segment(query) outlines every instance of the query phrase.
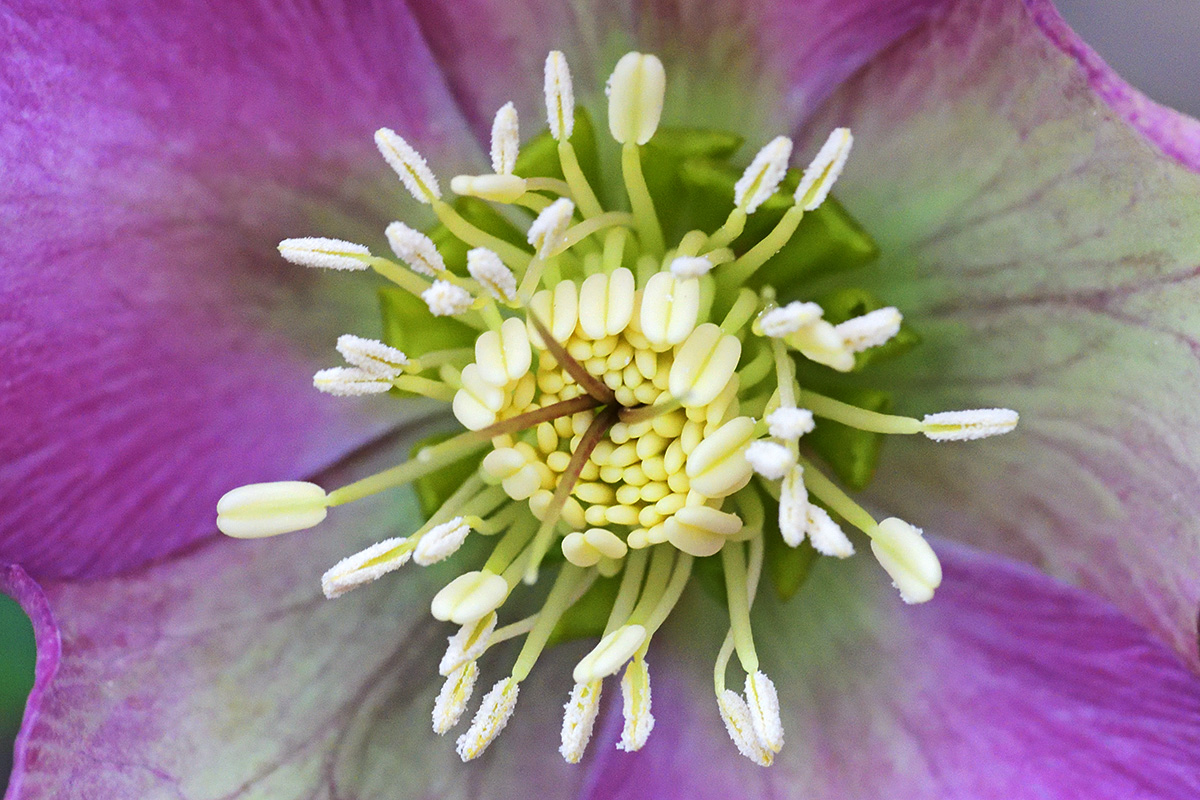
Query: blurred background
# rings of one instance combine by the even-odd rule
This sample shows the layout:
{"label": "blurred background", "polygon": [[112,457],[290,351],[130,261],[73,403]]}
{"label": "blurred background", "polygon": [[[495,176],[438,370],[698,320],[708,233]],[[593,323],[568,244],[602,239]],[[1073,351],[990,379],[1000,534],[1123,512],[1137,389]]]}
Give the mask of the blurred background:
{"label": "blurred background", "polygon": [[[1157,101],[1200,117],[1200,0],[1058,0],[1058,7],[1071,26],[1132,84]],[[26,696],[32,686],[34,655],[33,635],[27,619],[16,604],[0,595],[0,792],[4,789],[11,766],[12,742],[20,722]]]}

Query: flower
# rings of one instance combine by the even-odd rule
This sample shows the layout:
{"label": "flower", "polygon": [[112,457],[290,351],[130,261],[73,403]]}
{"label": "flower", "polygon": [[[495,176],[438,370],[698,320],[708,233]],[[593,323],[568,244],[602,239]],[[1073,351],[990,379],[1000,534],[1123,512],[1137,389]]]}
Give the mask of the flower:
{"label": "flower", "polygon": [[[96,230],[113,231],[111,263],[78,246],[14,251],[23,277],[18,319],[43,323],[14,361],[24,367],[6,393],[27,425],[6,434],[19,471],[7,509],[5,554],[38,574],[42,588],[11,568],[4,581],[36,618],[42,643],[42,675],[23,743],[19,789],[25,796],[159,792],[305,794],[318,785],[364,794],[489,781],[494,794],[521,791],[585,789],[599,796],[688,786],[715,793],[769,780],[776,791],[819,792],[823,780],[864,796],[981,793],[1041,781],[1082,791],[1185,793],[1196,722],[1194,679],[1120,613],[1017,566],[945,545],[946,576],[934,605],[901,610],[884,581],[850,573],[864,558],[816,570],[793,605],[761,597],[760,618],[783,620],[761,656],[790,665],[772,676],[782,702],[788,749],[764,772],[731,751],[717,714],[689,702],[696,677],[677,654],[724,634],[683,619],[653,661],[655,731],[633,756],[597,744],[615,741],[619,716],[599,721],[587,770],[555,764],[560,730],[530,714],[530,695],[565,697],[567,688],[540,677],[571,661],[552,652],[532,678],[501,744],[474,770],[444,763],[426,723],[402,736],[410,705],[433,706],[425,652],[442,631],[394,613],[432,594],[422,580],[392,580],[333,603],[318,602],[309,583],[321,566],[395,528],[397,507],[352,509],[327,534],[176,549],[199,536],[221,489],[273,473],[301,476],[389,423],[387,416],[334,410],[303,390],[315,366],[273,337],[251,335],[274,283],[213,276],[198,282],[193,264],[246,264],[199,247],[234,248],[229,226],[169,228],[152,241],[136,216],[242,223],[268,242],[294,234],[297,187],[316,184],[327,199],[379,179],[365,152],[334,147],[371,131],[396,82],[372,84],[380,63],[406,58],[403,131],[441,171],[473,151],[459,117],[441,117],[441,147],[420,134],[456,96],[477,131],[504,101],[546,41],[500,48],[488,37],[568,29],[556,8],[523,29],[520,9],[460,11],[416,3],[419,18],[289,14],[279,47],[251,46],[271,28],[245,8],[174,10],[126,66],[185,53],[204,63],[193,84],[157,84],[175,69],[128,68],[114,84],[74,83],[79,58],[94,65],[122,17],[102,15],[96,27],[49,26],[73,46],[33,60],[47,46],[27,13],[9,58],[58,65],[56,85],[23,86],[44,154],[17,175],[28,242],[88,242]],[[926,409],[968,407],[1000,385],[1027,421],[1021,439],[976,447],[961,464],[946,449],[888,456],[914,465],[875,497],[933,529],[991,540],[1104,593],[1187,655],[1195,600],[1190,551],[1181,550],[1195,483],[1186,463],[1187,419],[1178,395],[1191,369],[1184,305],[1156,301],[1186,297],[1194,158],[1188,123],[1131,95],[1041,4],[992,1],[981,5],[782,7],[759,9],[756,28],[725,8],[667,26],[711,100],[687,105],[765,131],[756,97],[782,98],[774,113],[824,131],[848,122],[860,145],[838,187],[884,251],[871,287],[927,326],[926,344],[893,380]],[[85,176],[79,198],[119,192],[90,227],[70,227],[34,189],[48,175]],[[92,164],[78,141],[142,142],[147,158]],[[311,29],[347,35],[337,59],[289,58]],[[119,577],[74,584],[62,576],[109,574],[172,553],[174,558]],[[190,21],[226,34],[211,51],[185,36]],[[284,323],[291,341],[333,342],[348,316],[330,313],[341,324],[308,337]],[[105,316],[103,336],[78,312],[48,326],[59,308],[90,309]],[[140,136],[154,120],[178,148],[148,147]],[[301,296],[349,303],[348,282]],[[444,77],[421,84],[435,55],[453,55]],[[811,116],[821,96],[862,63],[868,66]],[[1057,759],[1063,721],[1075,719],[1071,754]],[[941,505],[922,501],[914,486],[937,480]],[[303,112],[248,126],[255,109]],[[680,607],[701,621],[712,609],[700,595]],[[993,758],[1001,739],[1037,757]],[[247,76],[233,97],[213,72]],[[708,55],[734,40],[746,62]],[[79,351],[105,374],[83,382]],[[293,325],[321,324],[308,299]],[[602,61],[582,40],[572,65]],[[354,222],[320,231],[359,241]],[[95,96],[94,115],[62,113]],[[10,72],[13,82],[50,74],[45,69]],[[613,23],[602,9],[587,19],[601,31]],[[327,154],[308,170],[295,167],[307,153]],[[261,420],[252,440],[227,435]],[[293,80],[265,83],[273,64]],[[67,271],[84,252],[94,270]],[[1145,360],[1157,369],[1122,380]],[[681,57],[662,49],[669,75]],[[966,270],[972,281],[937,282]],[[473,27],[444,24],[450,12]]]}

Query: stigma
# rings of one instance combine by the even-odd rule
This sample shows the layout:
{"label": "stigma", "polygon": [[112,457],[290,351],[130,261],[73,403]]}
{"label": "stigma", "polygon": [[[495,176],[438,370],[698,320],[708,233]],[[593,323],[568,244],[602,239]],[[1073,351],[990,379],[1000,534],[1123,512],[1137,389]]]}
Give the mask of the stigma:
{"label": "stigma", "polygon": [[[217,526],[231,537],[263,537],[313,527],[338,506],[467,465],[467,478],[440,495],[420,528],[348,555],[319,579],[326,597],[336,598],[409,565],[455,564],[458,572],[430,601],[431,616],[456,627],[437,669],[446,680],[433,709],[433,731],[445,735],[471,716],[456,746],[463,761],[477,758],[497,739],[516,709],[521,687],[569,613],[586,613],[594,647],[575,664],[561,728],[563,759],[578,763],[590,744],[605,680],[619,680],[624,727],[616,748],[632,752],[644,746],[654,727],[649,660],[653,640],[685,593],[698,559],[712,559],[723,575],[726,637],[715,661],[713,714],[722,719],[738,752],[767,767],[785,747],[780,696],[756,654],[752,612],[771,538],[833,559],[855,556],[857,540],[892,580],[903,603],[932,600],[943,577],[937,555],[918,527],[893,517],[878,521],[824,472],[811,439],[827,425],[867,434],[923,435],[935,441],[966,441],[1005,433],[1017,426],[1017,413],[1003,408],[932,412],[919,419],[886,414],[813,390],[810,375],[825,384],[865,365],[905,331],[901,309],[883,305],[833,317],[822,302],[766,280],[764,267],[791,243],[806,214],[820,211],[849,158],[854,139],[848,129],[834,129],[802,172],[789,171],[794,142],[780,135],[766,142],[728,189],[724,223],[673,231],[670,195],[652,191],[643,164],[659,130],[667,84],[664,67],[656,56],[632,52],[619,60],[608,83],[608,129],[620,153],[617,185],[597,186],[575,146],[583,135],[566,58],[552,51],[543,73],[548,133],[522,151],[516,106],[501,106],[492,127],[491,174],[452,176],[448,186],[462,198],[510,207],[527,220],[526,231],[504,237],[444,199],[435,171],[401,135],[384,127],[375,136],[380,151],[414,201],[431,207],[441,226],[436,234],[393,221],[384,233],[396,259],[376,255],[362,244],[314,237],[285,240],[278,248],[285,259],[303,267],[376,271],[422,312],[404,324],[456,332],[457,339],[407,352],[403,341],[344,335],[335,348],[346,362],[317,372],[314,388],[343,398],[394,392],[445,402],[462,432],[419,449],[408,462],[334,490],[294,481],[240,487],[219,502]],[[466,714],[480,673],[497,665],[490,648],[512,638],[523,643],[470,716]],[[536,610],[521,617],[509,600],[520,584],[535,586]],[[554,158],[555,172],[526,169],[534,151]],[[741,694],[725,685],[734,655],[745,682]],[[603,598],[602,610],[579,611],[584,595]]]}

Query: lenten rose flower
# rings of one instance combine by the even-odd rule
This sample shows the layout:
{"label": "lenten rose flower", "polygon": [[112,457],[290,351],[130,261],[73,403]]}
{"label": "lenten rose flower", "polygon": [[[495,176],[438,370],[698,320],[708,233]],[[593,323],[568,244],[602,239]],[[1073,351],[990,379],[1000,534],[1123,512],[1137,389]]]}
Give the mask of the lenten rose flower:
{"label": "lenten rose flower", "polygon": [[[1200,125],[1148,101],[1120,81],[1040,0],[909,0],[903,3],[764,0],[748,4],[511,4],[416,2],[403,6],[172,4],[132,12],[113,3],[23,4],[3,11],[4,273],[3,493],[0,587],[23,603],[38,632],[38,675],[18,744],[10,798],[541,796],[634,797],[1192,797],[1200,786],[1200,684],[1194,675],[1198,545],[1194,420],[1196,264],[1200,254]],[[674,81],[664,120],[734,130],[756,144],[783,130],[808,154],[832,126],[851,125],[857,142],[838,196],[880,243],[878,264],[853,275],[919,323],[925,344],[881,369],[904,412],[1005,403],[1022,411],[1022,432],[969,451],[906,441],[888,449],[871,499],[969,545],[938,543],[946,575],[934,603],[907,608],[870,563],[824,560],[789,602],[762,591],[754,623],[781,697],[789,746],[766,771],[733,751],[711,700],[710,653],[725,635],[724,611],[702,591],[689,593],[653,651],[655,734],[637,754],[614,750],[622,719],[611,700],[582,766],[558,759],[558,714],[584,643],[551,649],[522,690],[522,708],[486,755],[466,766],[428,729],[443,631],[424,611],[449,574],[439,567],[402,574],[328,603],[316,580],[339,557],[420,524],[411,495],[347,507],[316,531],[252,544],[212,538],[212,506],[231,485],[285,476],[338,485],[395,463],[426,426],[420,404],[337,402],[311,390],[311,374],[338,333],[369,332],[376,312],[362,282],[281,265],[274,243],[312,231],[378,246],[398,195],[369,138],[386,123],[418,146],[440,174],[481,173],[490,114],[511,99],[525,119],[537,119],[542,57],[556,47],[568,53],[585,104],[626,49],[659,53]]]}

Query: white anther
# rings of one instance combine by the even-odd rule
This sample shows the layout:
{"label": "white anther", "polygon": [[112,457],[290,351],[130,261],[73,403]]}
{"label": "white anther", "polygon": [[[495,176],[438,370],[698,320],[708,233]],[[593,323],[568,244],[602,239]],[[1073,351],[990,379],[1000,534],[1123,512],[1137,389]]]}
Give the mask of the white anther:
{"label": "white anther", "polygon": [[544,77],[545,101],[549,128],[554,139],[561,142],[570,139],[573,132],[574,116],[574,99],[571,76],[564,54],[559,51],[550,51],[545,62]]}
{"label": "white anther", "polygon": [[319,391],[336,396],[361,396],[385,393],[392,388],[390,377],[372,373],[357,367],[335,367],[321,370],[314,374],[313,384]]}
{"label": "white anther", "polygon": [[770,435],[775,438],[785,441],[796,441],[802,436],[812,431],[815,426],[814,418],[811,410],[792,407],[780,407],[768,414],[766,418]]}
{"label": "white anther", "polygon": [[466,624],[477,620],[494,611],[502,605],[508,594],[508,585],[504,578],[496,574],[477,571],[461,574],[436,594],[431,603],[431,613],[438,620]]}
{"label": "white anther", "polygon": [[850,351],[855,353],[884,344],[896,335],[901,330],[902,314],[895,307],[884,307],[845,321],[835,326],[836,331]]}
{"label": "white anther", "polygon": [[708,273],[713,267],[711,260],[705,256],[680,256],[673,259],[669,267],[671,274],[680,279],[691,279],[698,278]]}
{"label": "white anther", "polygon": [[460,515],[445,523],[436,526],[420,537],[412,558],[418,565],[427,566],[440,562],[455,553],[465,541],[472,529]]}
{"label": "white anther", "polygon": [[462,664],[447,677],[435,701],[432,715],[433,731],[442,736],[458,723],[470,700],[478,674],[478,666],[473,660]]}
{"label": "white anther", "polygon": [[409,360],[403,352],[378,340],[368,339],[349,334],[338,337],[336,348],[347,362],[363,371],[382,378],[394,378],[403,371]]}
{"label": "white anther", "polygon": [[695,328],[677,352],[669,374],[669,391],[673,397],[681,398],[687,407],[702,407],[712,402],[724,390],[735,373],[742,349],[741,342],[734,336],[725,333],[714,323],[703,323]]}
{"label": "white anther", "polygon": [[788,137],[778,136],[761,149],[735,185],[735,205],[750,215],[764,202],[774,194],[785,175],[792,149],[792,141]]}
{"label": "white anther", "polygon": [[446,270],[444,260],[434,243],[429,237],[399,221],[394,221],[387,226],[385,234],[394,253],[414,271],[429,277],[435,277]]}
{"label": "white anther", "polygon": [[774,308],[763,313],[758,320],[758,325],[764,336],[775,338],[781,338],[786,336],[814,323],[822,317],[823,311],[817,303],[794,301],[785,306]]}
{"label": "white anther", "polygon": [[750,443],[745,451],[745,457],[756,473],[769,480],[778,480],[783,478],[796,463],[796,456],[791,449],[776,442],[761,440],[757,440]]}
{"label": "white anther", "polygon": [[525,194],[527,187],[525,179],[509,174],[489,174],[485,175],[456,175],[451,180],[451,190],[458,195],[472,196],[499,203],[512,203]]}
{"label": "white anther", "polygon": [[321,577],[321,583],[324,594],[328,599],[334,599],[358,587],[374,581],[380,577],[399,568],[409,561],[413,549],[405,537],[395,537],[378,543],[341,560]]}
{"label": "white anther", "polygon": [[924,433],[929,439],[937,441],[966,441],[1004,434],[1014,429],[1019,420],[1018,412],[1008,409],[993,408],[943,412],[926,415],[923,419]]}
{"label": "white anther", "polygon": [[855,552],[853,545],[842,529],[830,516],[824,509],[814,504],[809,504],[807,508],[807,517],[806,532],[815,550],[824,555],[839,558],[846,558],[852,556]]}
{"label": "white anther", "polygon": [[375,143],[386,161],[399,176],[405,187],[416,200],[423,203],[431,203],[433,199],[441,199],[441,190],[435,177],[423,157],[396,132],[387,128],[382,128],[375,132]]}
{"label": "white anther", "polygon": [[752,469],[745,456],[745,451],[754,438],[755,423],[752,418],[741,416],[729,420],[712,433],[702,439],[687,456],[685,470],[692,489],[708,497],[724,497],[745,486],[752,474]]}
{"label": "white anther", "polygon": [[369,249],[362,245],[342,240],[317,237],[284,239],[278,246],[281,256],[290,263],[308,267],[341,270],[366,270],[369,265],[362,259],[371,257]]}
{"label": "white anther", "polygon": [[823,203],[843,169],[853,144],[853,136],[848,128],[838,128],[833,130],[816,156],[805,171],[794,194],[795,202],[806,211],[814,210]]}
{"label": "white anther", "polygon": [[760,766],[770,766],[773,760],[773,753],[765,748],[755,735],[750,709],[744,698],[732,690],[726,689],[717,697],[720,713],[730,737],[741,754]]}
{"label": "white anther", "polygon": [[782,482],[779,507],[778,522],[782,537],[787,545],[794,547],[799,546],[803,540],[808,527],[809,515],[808,493],[803,480],[803,468],[798,465],[792,467]]}
{"label": "white anther", "polygon": [[575,683],[570,697],[564,707],[564,714],[559,752],[568,763],[579,763],[591,738],[596,718],[598,714],[602,688],[602,680]]}
{"label": "white anther", "polygon": [[780,715],[780,709],[776,689],[770,678],[760,670],[747,675],[745,683],[745,695],[754,734],[764,749],[777,754],[782,748],[784,741],[784,733]]}
{"label": "white anther", "polygon": [[681,343],[695,330],[700,308],[700,286],[698,281],[677,279],[672,273],[658,272],[651,276],[644,288],[639,319],[641,332],[655,349],[664,350]]}
{"label": "white anther", "polygon": [[609,98],[609,125],[611,134],[616,141],[622,144],[632,142],[641,145],[649,141],[657,129],[662,113],[665,91],[665,71],[661,62],[656,56],[632,52],[623,56],[617,63],[606,85],[606,92]]}
{"label": "white anther", "polygon": [[473,248],[467,252],[467,266],[469,274],[495,299],[505,302],[511,302],[516,298],[517,284],[514,274],[502,261],[497,254],[486,248]]}
{"label": "white anther", "polygon": [[247,485],[231,490],[221,497],[217,505],[217,527],[223,533],[234,538],[262,538],[310,528],[324,520],[327,514],[325,490],[313,483],[297,481],[283,481]]}
{"label": "white anther", "polygon": [[566,198],[560,198],[544,208],[528,229],[527,240],[536,250],[540,257],[545,258],[560,252],[564,244],[565,235],[570,225],[575,208],[574,203]]}
{"label": "white anther", "polygon": [[704,557],[712,555],[719,551],[730,538],[741,532],[743,521],[736,515],[705,506],[685,506],[664,522],[666,540],[678,549],[695,557]]}
{"label": "white anther", "polygon": [[457,739],[457,753],[465,763],[479,756],[501,732],[508,722],[513,712],[519,692],[519,685],[514,678],[508,677],[497,682],[484,698],[472,721],[470,728]]}
{"label": "white anther", "polygon": [[573,673],[573,680],[578,683],[602,679],[617,672],[635,653],[645,641],[647,631],[641,624],[627,624],[613,631],[602,639],[575,667]]}
{"label": "white anther", "polygon": [[447,281],[437,280],[429,288],[422,292],[421,296],[434,316],[450,316],[460,314],[469,309],[473,301],[472,297],[466,290]]}
{"label": "white anther", "polygon": [[493,612],[474,621],[464,624],[453,636],[447,637],[448,646],[439,664],[439,674],[446,676],[468,662],[477,660],[487,648],[488,640],[497,625],[497,615]]}
{"label": "white anther", "polygon": [[921,530],[898,518],[888,518],[879,523],[870,534],[872,551],[883,568],[887,571],[904,602],[912,604],[925,602],[932,598],[935,590],[942,581],[942,570],[938,558],[923,536]]}
{"label": "white anther", "polygon": [[514,170],[519,150],[519,117],[514,105],[511,101],[501,107],[495,115],[491,132],[491,142],[490,155],[494,172],[499,175],[511,175]]}
{"label": "white anther", "polygon": [[638,657],[632,660],[626,668],[621,683],[623,702],[623,713],[624,723],[621,737],[616,748],[628,752],[640,750],[645,744],[654,726],[655,719],[651,711],[651,691],[648,665],[643,658]]}

